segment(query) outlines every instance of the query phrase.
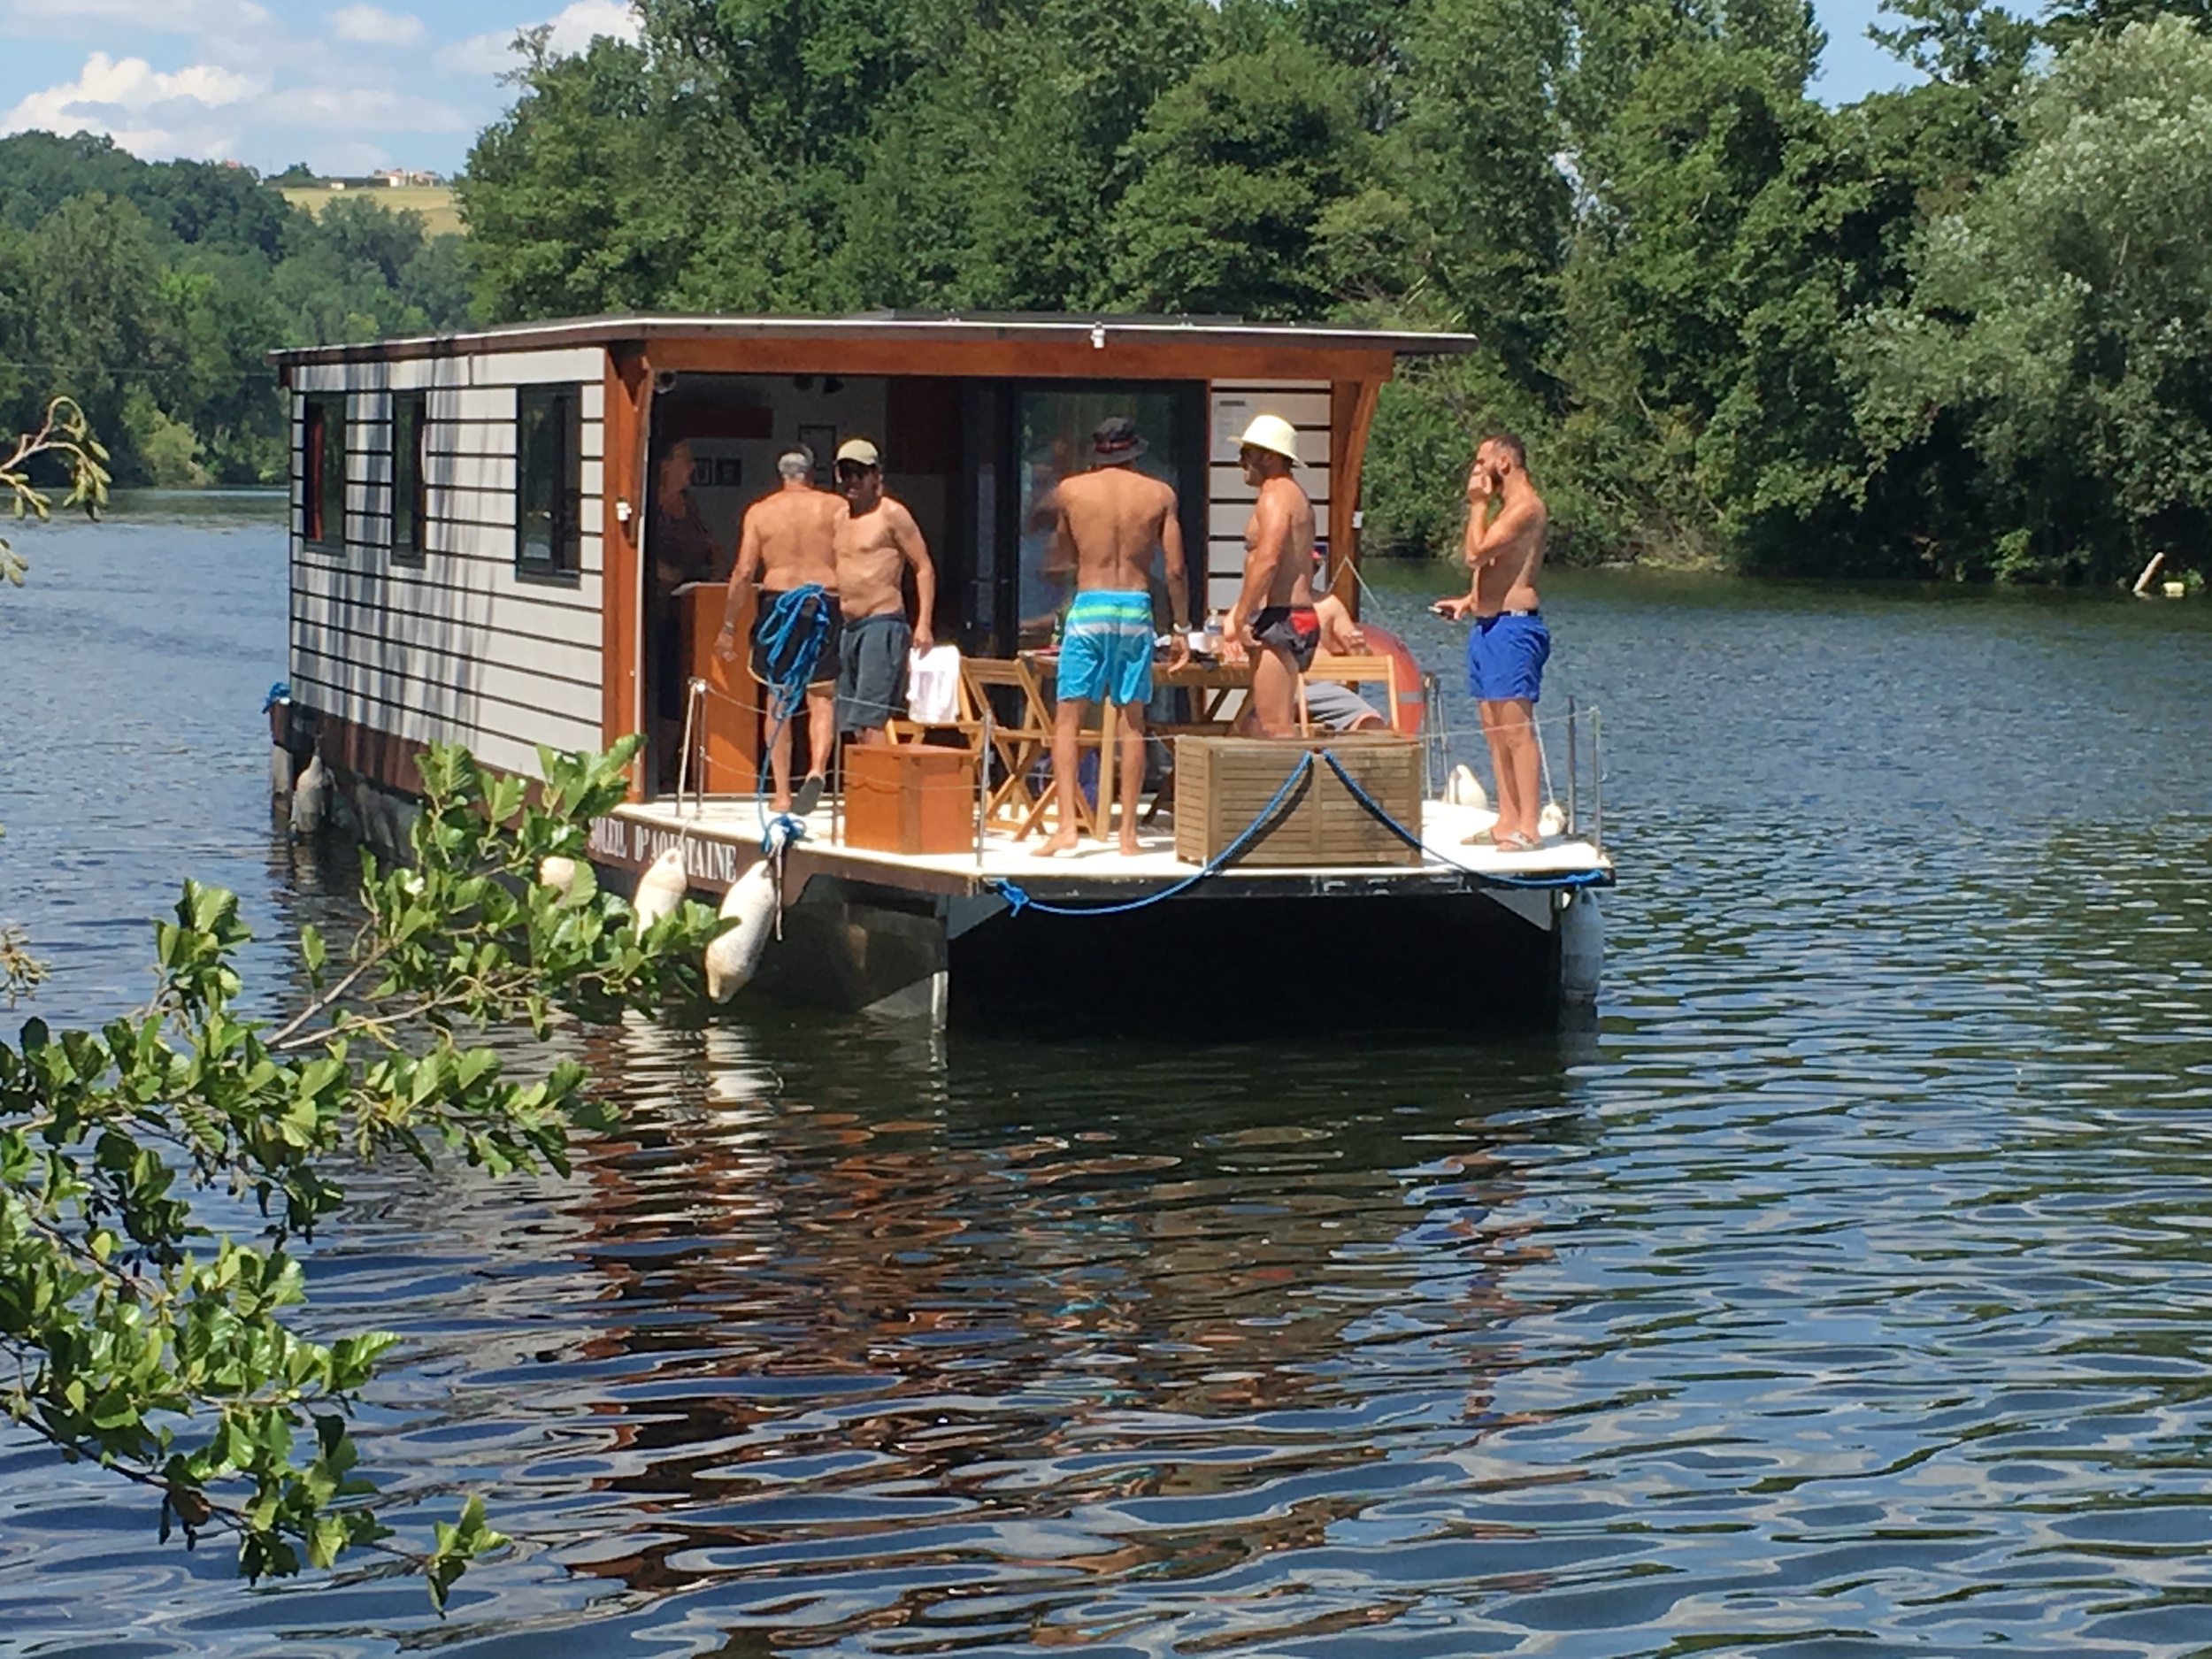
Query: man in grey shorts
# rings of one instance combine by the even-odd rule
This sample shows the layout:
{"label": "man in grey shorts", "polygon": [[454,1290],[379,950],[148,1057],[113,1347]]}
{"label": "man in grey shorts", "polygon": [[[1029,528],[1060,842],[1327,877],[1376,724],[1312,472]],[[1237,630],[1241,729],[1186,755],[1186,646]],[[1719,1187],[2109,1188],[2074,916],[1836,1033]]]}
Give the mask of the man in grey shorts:
{"label": "man in grey shorts", "polygon": [[[839,490],[846,497],[847,513],[836,522],[834,548],[844,623],[837,692],[837,726],[868,743],[885,743],[888,719],[904,711],[910,646],[927,650],[933,642],[934,570],[921,532],[906,506],[884,492],[879,455],[872,442],[858,438],[847,441],[837,451],[835,472]],[[911,570],[916,600],[916,619],[909,626],[903,578]]]}

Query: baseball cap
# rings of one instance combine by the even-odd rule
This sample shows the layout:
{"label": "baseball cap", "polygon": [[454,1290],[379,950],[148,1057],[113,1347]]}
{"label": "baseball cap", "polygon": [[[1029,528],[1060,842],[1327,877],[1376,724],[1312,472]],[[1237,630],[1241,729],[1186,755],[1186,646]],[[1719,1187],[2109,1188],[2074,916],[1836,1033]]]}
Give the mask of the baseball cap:
{"label": "baseball cap", "polygon": [[835,454],[835,460],[840,463],[850,462],[867,468],[878,468],[880,465],[879,452],[873,443],[863,438],[851,438],[841,444]]}

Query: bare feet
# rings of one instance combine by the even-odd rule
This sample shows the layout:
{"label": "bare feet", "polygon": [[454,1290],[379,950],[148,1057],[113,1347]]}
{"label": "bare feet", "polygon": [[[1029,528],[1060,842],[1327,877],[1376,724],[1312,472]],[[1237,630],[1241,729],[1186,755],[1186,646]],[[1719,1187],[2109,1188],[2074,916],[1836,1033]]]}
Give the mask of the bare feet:
{"label": "bare feet", "polygon": [[1058,829],[1051,838],[1038,849],[1038,856],[1050,856],[1064,852],[1075,850],[1079,843],[1078,834],[1072,826]]}
{"label": "bare feet", "polygon": [[1118,838],[1118,852],[1124,857],[1139,856],[1141,850],[1133,830],[1125,829]]}

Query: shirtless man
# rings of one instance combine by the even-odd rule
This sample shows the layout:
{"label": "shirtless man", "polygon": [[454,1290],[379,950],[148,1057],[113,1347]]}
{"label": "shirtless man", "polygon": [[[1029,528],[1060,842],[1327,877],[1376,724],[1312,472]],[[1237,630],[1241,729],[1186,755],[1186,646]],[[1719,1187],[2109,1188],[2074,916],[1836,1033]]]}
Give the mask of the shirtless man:
{"label": "shirtless man", "polygon": [[[904,710],[910,648],[930,649],[935,593],[933,565],[919,527],[904,504],[884,493],[879,451],[867,439],[848,440],[838,450],[834,472],[848,511],[836,521],[834,552],[841,603],[845,615],[837,693],[838,729],[858,733],[864,743],[886,743],[887,720]],[[907,619],[902,578],[909,568],[913,572],[918,612],[910,628]]]}
{"label": "shirtless man", "polygon": [[1505,432],[1485,439],[1478,448],[1466,488],[1470,511],[1464,541],[1464,559],[1474,573],[1470,593],[1440,600],[1434,609],[1455,619],[1473,617],[1467,657],[1468,680],[1491,754],[1499,803],[1492,840],[1503,851],[1528,850],[1540,842],[1540,757],[1532,718],[1550,640],[1540,614],[1535,580],[1544,553],[1548,512],[1527,472],[1525,448],[1517,435]]}
{"label": "shirtless man", "polygon": [[1240,460],[1245,480],[1259,492],[1244,535],[1247,549],[1242,586],[1225,626],[1225,655],[1234,663],[1255,652],[1250,703],[1260,733],[1272,738],[1297,735],[1297,683],[1319,647],[1320,627],[1310,579],[1316,528],[1310,501],[1290,474],[1298,463],[1294,429],[1279,415],[1256,415],[1240,439]]}
{"label": "shirtless man", "polygon": [[[737,657],[736,620],[749,592],[757,581],[760,603],[751,633],[749,667],[754,680],[770,689],[772,810],[808,813],[818,803],[834,739],[834,701],[841,630],[834,536],[847,507],[839,495],[812,487],[813,455],[801,445],[778,457],[779,489],[752,503],[744,513],[735,565],[729,580],[723,625],[715,642],[716,655],[727,662]],[[791,721],[797,702],[782,686],[804,666],[804,702],[809,725],[811,766],[795,799],[790,785]],[[810,664],[803,660],[819,638],[819,649]]]}
{"label": "shirtless man", "polygon": [[1147,447],[1131,419],[1112,417],[1095,428],[1089,470],[1063,480],[1056,493],[1055,541],[1071,554],[1076,589],[1065,618],[1057,668],[1053,767],[1057,809],[1056,831],[1041,850],[1048,856],[1076,847],[1077,737],[1086,703],[1104,698],[1115,703],[1121,720],[1119,852],[1127,856],[1137,854],[1136,816],[1143,778],[1146,736],[1142,714],[1151,694],[1154,626],[1150,585],[1153,550],[1161,549],[1171,604],[1174,667],[1187,660],[1188,599],[1185,557],[1174,492],[1168,485],[1133,470]]}

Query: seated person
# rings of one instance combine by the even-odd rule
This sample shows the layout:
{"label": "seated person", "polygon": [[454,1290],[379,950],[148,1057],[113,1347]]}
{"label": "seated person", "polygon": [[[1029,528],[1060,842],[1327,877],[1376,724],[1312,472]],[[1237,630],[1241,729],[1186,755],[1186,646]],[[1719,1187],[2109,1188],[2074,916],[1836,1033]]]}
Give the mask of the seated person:
{"label": "seated person", "polygon": [[[1387,729],[1388,718],[1347,683],[1306,677],[1302,681],[1309,724],[1335,733]],[[1368,642],[1342,600],[1317,584],[1316,612],[1319,626],[1321,651],[1332,656],[1364,655]],[[1257,736],[1261,733],[1248,698],[1232,728],[1237,736]]]}

